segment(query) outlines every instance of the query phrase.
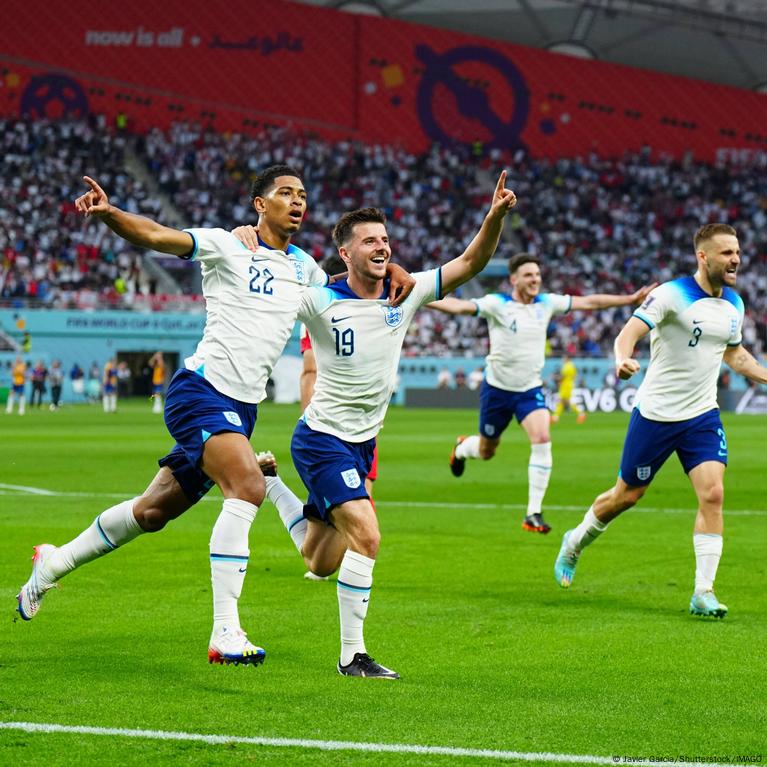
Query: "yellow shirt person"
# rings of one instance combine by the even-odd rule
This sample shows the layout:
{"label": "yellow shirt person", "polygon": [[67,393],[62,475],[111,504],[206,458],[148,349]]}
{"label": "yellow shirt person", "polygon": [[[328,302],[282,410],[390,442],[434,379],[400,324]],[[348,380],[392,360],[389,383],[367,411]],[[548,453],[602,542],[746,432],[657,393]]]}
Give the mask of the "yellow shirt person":
{"label": "yellow shirt person", "polygon": [[586,413],[576,404],[571,399],[578,371],[571,359],[565,354],[562,359],[562,364],[558,373],[559,382],[557,407],[551,418],[552,422],[556,423],[566,408],[577,414],[577,423],[583,423],[586,418]]}

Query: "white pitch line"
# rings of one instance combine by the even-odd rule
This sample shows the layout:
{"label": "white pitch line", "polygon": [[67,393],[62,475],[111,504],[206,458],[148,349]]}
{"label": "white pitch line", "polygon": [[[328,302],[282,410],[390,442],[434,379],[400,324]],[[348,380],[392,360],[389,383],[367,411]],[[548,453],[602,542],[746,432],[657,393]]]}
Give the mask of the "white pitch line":
{"label": "white pitch line", "polygon": [[[620,761],[620,757],[591,755],[565,754],[546,752],[530,752],[452,747],[305,739],[214,735],[156,730],[109,728],[89,726],[70,726],[55,724],[19,722],[0,722],[0,729],[19,730],[29,733],[59,733],[149,739],[171,741],[201,742],[213,745],[242,744],[274,747],[312,749],[327,751],[343,751],[454,756],[486,759],[567,764],[585,764],[612,765]],[[646,765],[663,765],[667,767],[668,762],[662,762],[646,760],[640,763]],[[736,765],[718,763],[718,767],[743,767]],[[702,765],[702,762],[684,762],[691,765]]]}
{"label": "white pitch line", "polygon": [[[11,485],[0,483],[0,496],[13,497],[25,496],[32,494],[40,497],[59,498],[89,498],[126,499],[135,495],[129,492],[119,493],[72,491],[57,491],[41,488]],[[397,507],[432,509],[526,510],[527,504],[510,504],[443,502],[437,501],[430,502],[395,500],[377,500],[375,505]],[[666,507],[636,506],[631,513],[650,513],[691,514],[695,512],[695,507],[680,508]],[[725,509],[725,516],[767,516],[767,510],[757,509],[741,509],[733,510]],[[544,508],[554,511],[574,511],[583,512],[585,505],[568,505],[546,504]],[[200,501],[221,503],[221,498],[206,496]]]}
{"label": "white pitch line", "polygon": [[43,495],[45,496],[56,495],[55,491],[50,491],[45,489],[26,486],[0,483],[0,489],[15,490],[25,494]]}

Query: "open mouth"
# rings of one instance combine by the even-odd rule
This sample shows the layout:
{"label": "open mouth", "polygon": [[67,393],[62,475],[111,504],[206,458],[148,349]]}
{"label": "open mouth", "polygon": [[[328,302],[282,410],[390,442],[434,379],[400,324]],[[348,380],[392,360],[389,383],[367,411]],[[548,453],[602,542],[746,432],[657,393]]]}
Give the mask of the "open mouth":
{"label": "open mouth", "polygon": [[300,223],[303,218],[303,213],[298,211],[291,211],[289,214],[290,219],[295,223]]}
{"label": "open mouth", "polygon": [[385,264],[386,260],[384,256],[376,256],[371,259],[373,263],[381,265]]}

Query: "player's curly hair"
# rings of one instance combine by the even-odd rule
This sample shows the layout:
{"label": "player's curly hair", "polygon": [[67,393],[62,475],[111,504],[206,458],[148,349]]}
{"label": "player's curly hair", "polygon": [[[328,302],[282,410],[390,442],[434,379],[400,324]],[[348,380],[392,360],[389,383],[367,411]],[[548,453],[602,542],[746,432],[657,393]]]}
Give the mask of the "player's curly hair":
{"label": "player's curly hair", "polygon": [[511,257],[508,264],[509,274],[512,275],[523,265],[529,263],[534,263],[540,267],[540,261],[535,255],[523,252],[522,253],[518,253]]}
{"label": "player's curly hair", "polygon": [[386,224],[386,217],[383,211],[377,208],[371,207],[354,210],[343,214],[334,227],[332,234],[333,241],[337,248],[339,248],[349,242],[352,236],[354,226],[363,223],[377,223]]}
{"label": "player's curly hair", "polygon": [[736,230],[730,225],[723,223],[711,223],[703,226],[698,229],[694,236],[694,247],[696,252],[700,249],[700,244],[712,238],[717,235],[721,234],[737,236]]}
{"label": "player's curly hair", "polygon": [[281,176],[292,176],[300,179],[302,177],[297,170],[291,166],[287,165],[273,165],[265,169],[255,177],[252,185],[250,198],[252,205],[257,197],[264,197],[271,189],[276,179]]}

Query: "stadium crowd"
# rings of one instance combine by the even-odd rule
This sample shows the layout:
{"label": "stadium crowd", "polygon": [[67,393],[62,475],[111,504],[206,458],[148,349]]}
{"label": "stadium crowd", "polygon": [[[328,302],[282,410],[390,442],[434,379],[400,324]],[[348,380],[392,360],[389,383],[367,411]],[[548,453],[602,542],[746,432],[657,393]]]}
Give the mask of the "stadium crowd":
{"label": "stadium crowd", "polygon": [[0,141],[4,158],[0,178],[0,298],[11,303],[30,302],[48,307],[95,306],[99,301],[121,306],[120,296],[129,295],[139,289],[141,256],[103,227],[84,226],[82,220],[75,215],[74,201],[82,175],[98,169],[100,178],[112,190],[115,202],[132,211],[149,215],[157,214],[159,202],[123,170],[127,137],[107,131],[99,121],[32,121],[0,119]]}
{"label": "stadium crowd", "polygon": [[[705,222],[726,221],[737,228],[742,250],[742,276],[738,288],[746,303],[745,343],[760,355],[767,345],[767,178],[759,166],[715,165],[653,157],[649,149],[611,160],[594,156],[550,162],[518,152],[511,156],[492,150],[477,154],[476,147],[436,146],[419,157],[395,146],[370,146],[348,141],[332,142],[274,127],[253,135],[216,133],[184,122],[169,130],[132,137],[112,133],[96,122],[31,122],[8,120],[0,122],[5,161],[0,182],[0,248],[4,256],[0,273],[0,298],[36,297],[53,306],[66,305],[67,293],[85,286],[107,296],[140,290],[140,257],[101,227],[84,226],[74,215],[72,202],[84,173],[95,174],[116,203],[134,212],[157,216],[162,202],[123,170],[126,151],[139,158],[190,226],[233,226],[253,220],[247,192],[252,177],[264,166],[282,162],[297,166],[304,175],[310,211],[297,243],[318,259],[328,254],[330,230],[341,211],[373,204],[386,209],[396,260],[411,270],[431,268],[458,254],[479,224],[496,169],[509,168],[509,184],[521,200],[497,255],[501,260],[522,249],[542,257],[543,290],[572,294],[629,292],[646,283],[666,280],[693,271],[692,233]],[[487,351],[486,333],[481,320],[420,312],[405,345],[405,354],[480,355]],[[555,318],[550,339],[552,352],[596,357],[608,351],[629,310],[614,309]],[[509,290],[508,284],[486,283],[472,292]]]}

